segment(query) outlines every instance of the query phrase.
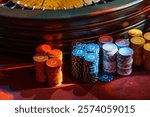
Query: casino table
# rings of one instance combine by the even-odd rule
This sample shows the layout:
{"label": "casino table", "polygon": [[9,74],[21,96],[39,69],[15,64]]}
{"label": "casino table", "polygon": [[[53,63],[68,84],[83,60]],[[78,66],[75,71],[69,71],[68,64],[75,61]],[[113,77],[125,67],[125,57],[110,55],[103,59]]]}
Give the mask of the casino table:
{"label": "casino table", "polygon": [[73,78],[71,74],[70,67],[70,61],[69,57],[64,59],[63,74],[63,83],[61,86],[55,87],[49,87],[48,84],[44,83],[40,83],[36,82],[35,78],[35,74],[32,60],[31,58],[23,55],[18,56],[18,55],[1,52],[0,59],[0,100],[8,99],[9,100],[125,100],[123,99],[130,100],[146,100],[150,99],[150,95],[149,90],[150,92],[150,72],[148,71],[144,71],[142,67],[143,66],[138,67],[134,67],[133,73],[129,76],[126,77],[120,76],[116,74],[114,76],[114,80],[108,83],[99,82],[99,81],[93,84],[87,84],[79,82],[76,82]]}

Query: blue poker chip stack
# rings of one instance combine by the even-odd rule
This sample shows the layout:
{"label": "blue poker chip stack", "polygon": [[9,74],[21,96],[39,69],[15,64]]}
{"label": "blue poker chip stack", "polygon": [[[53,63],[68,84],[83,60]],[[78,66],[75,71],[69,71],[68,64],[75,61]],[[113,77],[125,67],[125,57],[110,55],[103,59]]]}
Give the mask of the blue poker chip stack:
{"label": "blue poker chip stack", "polygon": [[105,73],[103,74],[101,74],[99,78],[99,81],[104,82],[111,82],[113,80],[113,76],[111,74]]}
{"label": "blue poker chip stack", "polygon": [[86,55],[85,53],[84,60],[83,72],[84,82],[90,83],[88,82],[96,82],[98,80],[99,70],[99,55],[95,53],[87,53]]}
{"label": "blue poker chip stack", "polygon": [[74,77],[83,82],[90,83],[90,82],[94,82],[98,80],[99,70],[99,54],[100,48],[98,44],[92,43],[87,44],[83,43],[79,43],[73,46],[72,55],[72,73]]}
{"label": "blue poker chip stack", "polygon": [[84,58],[83,58],[86,52],[85,49],[84,49],[82,44],[79,45],[81,46],[77,45],[77,49],[76,47],[72,52],[72,58],[71,56],[72,62],[71,60],[72,66],[72,74],[74,77],[75,78],[77,79],[75,80],[82,80],[83,79],[83,75],[82,70],[83,72],[83,66]]}

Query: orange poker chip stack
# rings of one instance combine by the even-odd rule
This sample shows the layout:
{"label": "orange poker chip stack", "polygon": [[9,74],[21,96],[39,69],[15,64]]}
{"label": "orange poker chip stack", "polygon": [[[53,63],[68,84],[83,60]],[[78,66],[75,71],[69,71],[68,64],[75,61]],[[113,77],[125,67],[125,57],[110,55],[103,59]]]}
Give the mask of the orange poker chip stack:
{"label": "orange poker chip stack", "polygon": [[46,82],[45,68],[45,63],[47,59],[48,61],[48,56],[36,55],[34,56],[33,57],[34,63],[36,74],[36,79],[37,81],[42,83]]}
{"label": "orange poker chip stack", "polygon": [[62,64],[63,64],[61,60],[57,58],[50,58],[50,59],[46,61],[46,71],[49,85],[52,86],[58,86],[62,84],[63,79],[62,76],[63,78],[62,73]]}
{"label": "orange poker chip stack", "polygon": [[63,59],[63,54],[61,50],[57,49],[52,49],[52,50],[48,52],[49,59],[50,58],[57,58],[61,60]]}
{"label": "orange poker chip stack", "polygon": [[150,71],[150,60],[149,62],[150,56],[150,43],[146,43],[143,47],[143,56],[144,68],[149,71]]}
{"label": "orange poker chip stack", "polygon": [[143,46],[145,43],[145,39],[141,37],[133,37],[132,39],[131,37],[130,43],[131,41],[130,45],[133,50],[134,50],[133,59],[134,60],[133,63],[135,65],[142,65],[143,61]]}
{"label": "orange poker chip stack", "polygon": [[48,81],[49,85],[52,86],[57,86],[61,85],[63,80],[62,68],[63,60],[62,62],[63,58],[63,52],[61,50],[57,49],[52,49],[51,51],[51,46],[47,44],[41,44],[43,45],[39,45],[36,49],[36,54],[33,58],[35,67],[36,75],[36,80],[39,82],[43,83],[47,81]]}
{"label": "orange poker chip stack", "polygon": [[36,49],[36,54],[42,55],[46,55],[47,53],[51,51],[51,46],[47,44],[41,44],[43,45],[39,45]]}

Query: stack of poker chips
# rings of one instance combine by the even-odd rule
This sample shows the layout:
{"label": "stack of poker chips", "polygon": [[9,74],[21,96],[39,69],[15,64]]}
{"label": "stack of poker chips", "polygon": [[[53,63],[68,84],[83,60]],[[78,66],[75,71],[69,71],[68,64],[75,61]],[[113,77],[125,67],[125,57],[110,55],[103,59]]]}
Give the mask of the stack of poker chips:
{"label": "stack of poker chips", "polygon": [[122,47],[124,48],[119,49],[117,56],[117,72],[118,74],[126,76],[131,74],[132,73],[132,69],[133,57],[132,59],[133,55],[133,50],[131,48],[127,47]]}
{"label": "stack of poker chips", "polygon": [[83,78],[83,72],[82,74],[83,70],[83,66],[84,58],[83,58],[85,54],[85,50],[83,45],[81,44],[79,45],[75,46],[77,47],[72,51],[72,58],[71,56],[72,62],[71,60],[72,66],[72,74],[74,77],[75,78],[77,79],[75,80],[81,80],[82,82]]}
{"label": "stack of poker chips", "polygon": [[58,58],[52,58],[46,61],[46,70],[48,82],[50,86],[57,86],[61,85],[63,80],[62,77],[62,61]]}
{"label": "stack of poker chips", "polygon": [[125,47],[128,47],[130,43],[129,40],[125,39],[117,39],[115,42],[116,46],[117,44],[118,49]]}
{"label": "stack of poker chips", "polygon": [[146,70],[150,71],[150,43],[146,43],[143,47],[143,61],[145,70]]}
{"label": "stack of poker chips", "polygon": [[116,72],[116,55],[118,50],[117,46],[113,43],[107,43],[102,46],[103,52],[103,69],[104,73],[111,73],[109,74],[114,73]]}
{"label": "stack of poker chips", "polygon": [[98,80],[99,70],[99,56],[100,48],[98,44],[90,43],[91,44],[87,44],[85,47],[86,53],[84,56],[84,61],[83,65],[84,63],[83,69],[84,73],[83,71],[84,82],[96,82]]}
{"label": "stack of poker chips", "polygon": [[144,38],[146,42],[146,43],[150,43],[150,32],[148,32],[144,34]]}
{"label": "stack of poker chips", "polygon": [[72,72],[73,76],[79,80],[87,83],[92,82],[96,82],[94,81],[98,80],[98,73],[99,69],[98,71],[99,63],[99,45],[98,45],[94,43],[89,43],[91,44],[79,44],[75,46],[72,52]]}
{"label": "stack of poker chips", "polygon": [[48,81],[49,85],[52,86],[57,86],[61,85],[63,77],[62,72],[62,64],[63,54],[61,50],[55,49],[51,49],[51,46],[47,44],[41,44],[43,45],[39,45],[36,49],[36,53],[33,57],[35,68],[36,76],[36,80],[39,82],[43,83]]}
{"label": "stack of poker chips", "polygon": [[145,43],[145,39],[142,37],[134,37],[130,39],[130,43],[131,41],[130,46],[134,51],[133,60],[133,64],[135,65],[139,65],[137,66],[142,65],[143,61],[143,46]]}

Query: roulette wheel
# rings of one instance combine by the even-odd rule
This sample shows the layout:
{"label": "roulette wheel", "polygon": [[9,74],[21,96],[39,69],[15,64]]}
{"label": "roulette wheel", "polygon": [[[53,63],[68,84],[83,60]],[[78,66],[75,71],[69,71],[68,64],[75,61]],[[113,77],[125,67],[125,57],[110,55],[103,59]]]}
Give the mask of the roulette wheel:
{"label": "roulette wheel", "polygon": [[149,29],[150,0],[123,0],[125,1],[119,0],[0,0],[0,50],[11,52],[26,54],[33,54],[37,45],[44,43],[50,44],[53,48],[57,48],[61,49],[65,54],[70,53],[71,44],[70,43],[74,40],[82,40],[92,42],[96,40],[100,35],[105,34],[111,35],[115,37],[123,35],[130,29],[135,28],[139,28],[144,30]]}

